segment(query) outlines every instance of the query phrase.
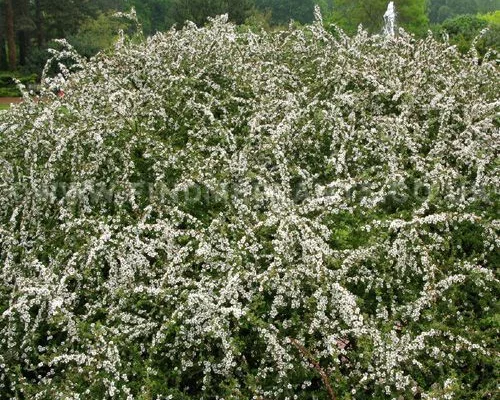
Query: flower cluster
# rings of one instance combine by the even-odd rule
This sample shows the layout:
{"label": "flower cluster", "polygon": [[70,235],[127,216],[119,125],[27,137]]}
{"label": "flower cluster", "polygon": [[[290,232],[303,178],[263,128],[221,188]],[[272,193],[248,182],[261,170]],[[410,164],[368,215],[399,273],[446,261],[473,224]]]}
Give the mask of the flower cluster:
{"label": "flower cluster", "polygon": [[[29,98],[0,117],[0,398],[65,399],[303,399],[331,397],[361,399],[418,398],[437,399],[486,397],[495,391],[497,316],[499,223],[496,217],[499,155],[499,70],[495,61],[475,59],[431,38],[417,40],[402,31],[394,38],[371,36],[361,30],[351,39],[339,30],[326,31],[319,19],[311,26],[259,33],[242,30],[218,16],[202,29],[190,24],[133,44],[122,39],[111,54],[100,54],[89,61],[79,59],[55,78],[47,79],[40,99]],[[56,85],[66,96],[56,97],[49,89]],[[63,50],[65,60],[72,55],[71,49]]]}

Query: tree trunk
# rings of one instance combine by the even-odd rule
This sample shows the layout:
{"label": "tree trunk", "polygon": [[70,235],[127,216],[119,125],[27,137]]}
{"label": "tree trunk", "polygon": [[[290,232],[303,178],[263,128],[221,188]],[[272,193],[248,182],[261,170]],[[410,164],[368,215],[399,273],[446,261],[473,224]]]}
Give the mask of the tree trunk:
{"label": "tree trunk", "polygon": [[6,27],[6,31],[8,51],[9,68],[13,71],[16,67],[16,43],[15,39],[14,18],[14,14],[12,4],[12,0],[4,0],[5,7]]}
{"label": "tree trunk", "polygon": [[41,48],[44,46],[45,42],[45,38],[44,25],[42,11],[42,0],[35,0],[35,16],[36,34],[36,38],[38,47]]}
{"label": "tree trunk", "polygon": [[18,32],[19,54],[19,64],[23,66],[26,65],[27,56],[29,51],[29,36],[26,31],[23,30]]}
{"label": "tree trunk", "polygon": [[7,55],[7,51],[5,43],[4,31],[2,26],[2,28],[0,28],[0,70],[5,70],[8,68]]}

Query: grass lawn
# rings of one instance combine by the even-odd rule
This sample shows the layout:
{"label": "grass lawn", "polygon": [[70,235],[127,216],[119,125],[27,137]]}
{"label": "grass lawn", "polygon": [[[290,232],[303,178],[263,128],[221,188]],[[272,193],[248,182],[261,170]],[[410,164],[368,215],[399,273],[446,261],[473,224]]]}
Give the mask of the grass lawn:
{"label": "grass lawn", "polygon": [[4,98],[0,97],[0,111],[2,111],[6,110],[10,108],[12,104],[15,104],[19,102],[18,98]]}
{"label": "grass lawn", "polygon": [[0,111],[2,110],[6,110],[14,103],[19,103],[21,100],[21,98],[17,97],[0,97]]}

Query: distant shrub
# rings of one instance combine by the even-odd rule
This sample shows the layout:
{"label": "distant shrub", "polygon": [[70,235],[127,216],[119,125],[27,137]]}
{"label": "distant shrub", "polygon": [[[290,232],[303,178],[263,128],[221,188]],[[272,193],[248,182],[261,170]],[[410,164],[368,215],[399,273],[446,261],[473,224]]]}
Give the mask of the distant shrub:
{"label": "distant shrub", "polygon": [[[473,41],[478,40],[474,45],[483,56],[490,48],[498,52],[500,49],[500,25],[494,22],[493,14],[484,16],[464,15],[445,20],[440,26],[440,33],[447,33],[450,39],[450,43],[456,45],[460,51],[464,53],[470,50],[473,45]],[[479,37],[486,28],[489,30],[480,37]]]}
{"label": "distant shrub", "polygon": [[121,30],[126,30],[130,27],[128,24],[112,15],[101,14],[96,18],[90,19],[84,22],[79,29],[79,31],[71,37],[68,40],[82,56],[90,57],[95,55],[100,51],[107,50],[113,47],[114,43],[118,40],[118,32]]}
{"label": "distant shrub", "polygon": [[[473,59],[430,37],[419,41],[403,32],[394,40],[360,31],[355,37],[327,33],[319,20],[308,27],[271,32],[242,32],[220,16],[202,29],[189,23],[184,29],[158,34],[137,45],[119,41],[113,55],[101,54],[87,62],[76,56],[72,69],[46,81],[39,101],[25,101],[2,114],[0,121],[0,388],[1,398],[58,399],[480,399],[493,397],[497,389],[498,347],[498,237],[499,71],[495,61]],[[54,60],[75,56],[67,47]],[[63,88],[64,98],[51,93],[52,88]]]}
{"label": "distant shrub", "polygon": [[498,11],[478,15],[478,18],[482,19],[486,21],[490,24],[500,25],[500,10],[496,10]]}
{"label": "distant shrub", "polygon": [[22,84],[26,86],[36,83],[37,76],[36,74],[26,75],[21,75],[17,73],[7,72],[0,72],[0,97],[19,97],[21,94],[17,86],[16,81],[17,80]]}

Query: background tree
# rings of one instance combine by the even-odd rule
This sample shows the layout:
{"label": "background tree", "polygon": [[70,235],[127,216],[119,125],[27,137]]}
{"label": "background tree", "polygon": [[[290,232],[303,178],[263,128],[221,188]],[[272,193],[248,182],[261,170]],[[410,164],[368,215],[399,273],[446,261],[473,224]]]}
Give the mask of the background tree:
{"label": "background tree", "polygon": [[[55,38],[68,38],[84,55],[91,55],[111,43],[117,32],[113,32],[117,25],[110,16],[116,11],[125,11],[135,7],[140,22],[146,35],[169,29],[173,25],[182,26],[187,19],[199,25],[205,25],[208,17],[228,12],[231,22],[267,29],[286,24],[292,19],[301,23],[312,22],[314,5],[318,4],[322,10],[325,21],[337,23],[349,33],[354,33],[360,23],[372,33],[381,32],[384,14],[388,0],[180,0],[0,0],[0,70],[20,70],[27,73],[40,71],[47,58],[47,49]],[[500,9],[500,0],[395,0],[399,26],[420,35],[427,33],[429,22],[439,23],[462,14],[480,15]],[[490,41],[495,39],[490,35]]]}
{"label": "background tree", "polygon": [[45,32],[43,22],[42,0],[35,0],[34,4],[35,10],[35,16],[36,34],[36,38],[37,44],[39,48],[43,46],[45,42]]}
{"label": "background tree", "polygon": [[208,17],[212,17],[219,14],[228,13],[231,20],[236,23],[240,24],[244,22],[246,18],[250,15],[254,6],[253,0],[171,0],[169,10],[172,21],[179,24],[183,24],[187,19],[199,25],[205,24]]}
{"label": "background tree", "polygon": [[[364,28],[373,33],[380,32],[383,26],[383,15],[387,7],[387,0],[374,0],[369,2],[362,0],[334,0],[333,13],[330,20],[336,23],[349,33],[353,34],[361,23]],[[397,13],[397,21],[399,25],[412,32],[421,34],[427,30],[428,24],[428,19],[426,13],[426,8],[427,0],[396,0],[395,5]]]}
{"label": "background tree", "polygon": [[447,19],[458,15],[484,13],[491,12],[500,9],[500,0],[430,0],[429,9],[429,18],[432,23],[440,23]]}
{"label": "background tree", "polygon": [[13,7],[12,0],[4,0],[5,20],[5,30],[7,43],[8,55],[8,63],[11,70],[15,70],[17,63],[17,57],[15,37],[14,18],[14,12]]}
{"label": "background tree", "polygon": [[[491,48],[498,51],[500,50],[500,24],[498,21],[499,12],[494,14],[478,15],[461,15],[445,20],[438,28],[439,33],[446,33],[449,37],[450,44],[456,45],[459,50],[464,53],[470,50],[473,41],[477,39],[476,48],[482,56]],[[487,27],[490,29],[480,37],[481,31]]]}
{"label": "background tree", "polygon": [[409,1],[396,1],[397,13],[399,19],[397,20],[399,25],[409,31],[423,36],[427,31],[429,27],[429,20],[427,14],[427,0],[411,0]]}
{"label": "background tree", "polygon": [[123,0],[116,3],[113,8],[116,10],[129,10],[133,7],[136,11],[139,19],[146,34],[152,34],[156,32],[166,30],[174,21],[169,17],[171,0]]}
{"label": "background tree", "polygon": [[500,26],[500,10],[497,11],[478,15],[478,17],[486,21],[491,24],[499,24]]}
{"label": "background tree", "polygon": [[475,0],[476,3],[478,8],[478,12],[482,13],[493,12],[500,9],[500,0]]}
{"label": "background tree", "polygon": [[35,31],[36,27],[31,17],[30,12],[30,5],[28,0],[19,0],[15,3],[17,5],[15,10],[16,28],[19,51],[19,64],[23,66],[26,65],[27,58],[31,44],[31,34]]}
{"label": "background tree", "polygon": [[5,8],[2,2],[0,2],[0,70],[4,70],[8,69],[7,50],[5,38],[5,29],[6,23],[5,12]]}
{"label": "background tree", "polygon": [[69,43],[73,45],[79,54],[90,58],[101,50],[111,48],[118,38],[118,34],[120,30],[125,30],[129,27],[130,23],[114,16],[112,12],[105,14],[101,14],[95,18],[89,18],[82,23],[79,29],[75,34],[68,37]]}
{"label": "background tree", "polygon": [[330,12],[333,6],[333,0],[322,0],[318,1],[312,0],[256,0],[256,5],[262,10],[269,10],[272,14],[272,22],[275,24],[287,24],[291,19],[303,23],[310,23],[313,19],[313,11],[316,4],[320,6],[323,12],[328,13]]}

